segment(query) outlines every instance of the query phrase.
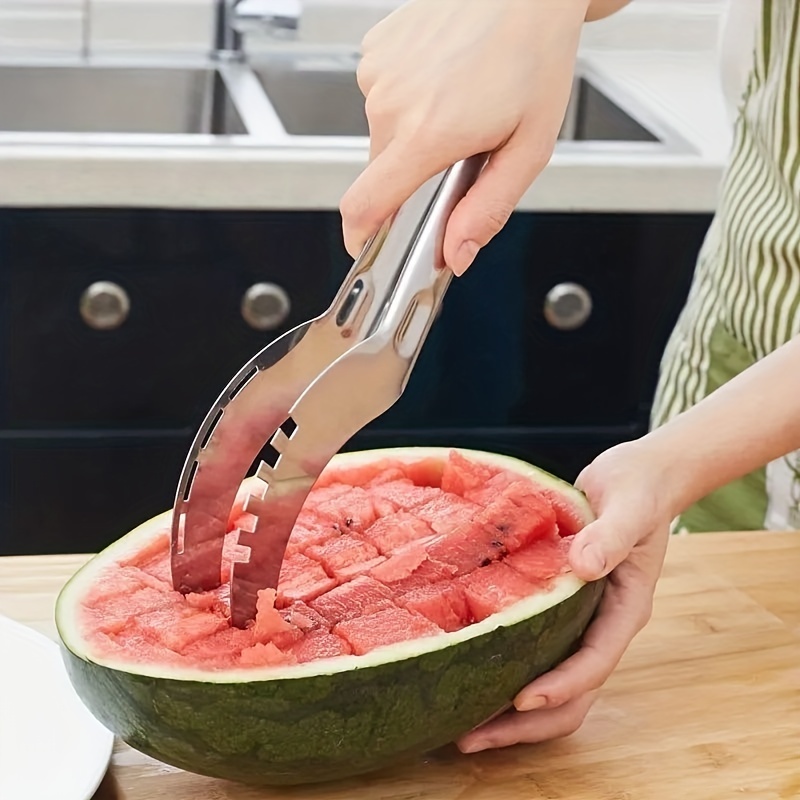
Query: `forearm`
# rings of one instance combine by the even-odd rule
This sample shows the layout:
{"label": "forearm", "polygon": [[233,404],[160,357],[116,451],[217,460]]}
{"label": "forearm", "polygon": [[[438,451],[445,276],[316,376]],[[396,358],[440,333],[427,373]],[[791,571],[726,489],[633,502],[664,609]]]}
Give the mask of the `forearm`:
{"label": "forearm", "polygon": [[587,22],[595,21],[610,16],[629,4],[632,0],[591,0],[586,17]]}
{"label": "forearm", "polygon": [[796,338],[735,377],[692,408],[641,439],[640,443],[658,466],[672,511],[677,514],[709,493],[781,456],[800,448],[800,336]]}

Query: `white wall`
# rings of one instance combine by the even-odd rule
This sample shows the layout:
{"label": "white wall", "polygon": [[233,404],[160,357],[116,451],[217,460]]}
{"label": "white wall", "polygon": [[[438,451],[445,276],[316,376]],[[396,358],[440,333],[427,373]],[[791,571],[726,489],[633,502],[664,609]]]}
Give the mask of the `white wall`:
{"label": "white wall", "polygon": [[76,52],[80,50],[83,37],[83,0],[0,0],[0,51],[61,51]]}
{"label": "white wall", "polygon": [[[168,50],[187,52],[205,52],[210,44],[213,19],[213,0],[0,0],[0,52],[80,52],[84,35],[90,36],[93,51]],[[685,41],[690,48],[707,43],[707,25],[683,23],[683,27],[677,27],[683,16],[694,18],[699,14],[706,19],[728,5],[729,0],[633,0],[630,6],[611,20],[588,26],[585,39],[592,45],[618,47],[641,45],[644,28],[653,28],[653,17],[664,15],[673,19],[672,37]],[[305,11],[301,29],[302,39],[318,42],[332,41],[358,44],[365,31],[404,0],[303,0]],[[91,8],[89,19],[84,18],[84,7]],[[755,0],[735,0],[739,2],[755,2]]]}

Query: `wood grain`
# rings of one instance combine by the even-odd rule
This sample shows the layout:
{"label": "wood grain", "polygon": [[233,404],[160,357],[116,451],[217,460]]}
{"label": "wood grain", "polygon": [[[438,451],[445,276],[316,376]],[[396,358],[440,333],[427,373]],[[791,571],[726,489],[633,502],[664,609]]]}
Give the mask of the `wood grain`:
{"label": "wood grain", "polygon": [[[188,774],[154,761],[118,743],[110,770],[95,800],[732,800],[800,800],[800,532],[774,533],[708,534],[673,538],[657,594],[654,619],[632,645],[577,735],[541,746],[523,746],[466,757],[449,748],[401,769],[335,785],[275,790],[250,788]],[[0,558],[0,612],[54,637],[53,604],[57,591],[87,556]]]}

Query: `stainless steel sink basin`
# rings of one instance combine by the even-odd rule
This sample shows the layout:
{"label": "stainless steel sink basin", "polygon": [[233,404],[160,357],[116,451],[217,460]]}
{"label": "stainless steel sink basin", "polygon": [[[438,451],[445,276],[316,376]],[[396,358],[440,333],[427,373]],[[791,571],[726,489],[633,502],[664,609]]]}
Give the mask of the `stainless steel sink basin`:
{"label": "stainless steel sink basin", "polygon": [[[353,55],[322,55],[281,52],[258,59],[251,65],[287,133],[298,137],[368,137],[368,129],[363,98],[356,81],[357,56]],[[645,124],[615,101],[601,87],[602,77],[588,74],[581,65],[575,80],[566,118],[559,137],[562,142],[653,143],[664,146],[669,133],[664,129],[658,130],[658,126]]]}
{"label": "stainless steel sink basin", "polygon": [[60,65],[0,66],[0,132],[138,134],[209,134],[242,135],[248,132],[218,70],[212,67],[128,66]]}
{"label": "stainless steel sink basin", "polygon": [[[181,146],[223,149],[236,146],[269,147],[366,149],[369,134],[362,95],[355,80],[359,54],[341,50],[291,48],[250,53],[248,59],[147,60],[77,60],[0,63],[0,144],[30,143],[112,147],[140,146],[144,147]],[[657,115],[648,115],[636,100],[625,96],[621,85],[581,61],[557,149],[566,154],[688,152],[688,144]]]}
{"label": "stainless steel sink basin", "polygon": [[345,55],[295,54],[281,52],[255,60],[250,64],[287,133],[293,136],[326,136],[365,137],[370,135],[364,109],[364,99],[356,81],[357,57]]}
{"label": "stainless steel sink basin", "polygon": [[586,77],[577,77],[573,84],[573,89],[563,124],[559,136],[560,141],[589,142],[659,142],[659,137],[614,102]]}

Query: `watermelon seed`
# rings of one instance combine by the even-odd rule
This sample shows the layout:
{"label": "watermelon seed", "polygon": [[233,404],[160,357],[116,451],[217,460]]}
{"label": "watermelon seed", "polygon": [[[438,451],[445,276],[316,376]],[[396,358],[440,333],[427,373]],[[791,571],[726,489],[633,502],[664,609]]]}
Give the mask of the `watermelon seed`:
{"label": "watermelon seed", "polygon": [[352,526],[354,521],[352,518],[348,518],[345,520],[345,524],[348,528]]}
{"label": "watermelon seed", "polygon": [[480,567],[485,567],[491,564],[492,560],[488,558],[486,558],[481,562]]}

